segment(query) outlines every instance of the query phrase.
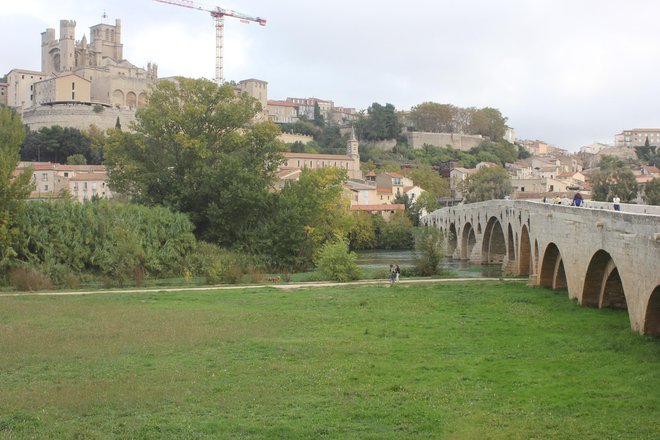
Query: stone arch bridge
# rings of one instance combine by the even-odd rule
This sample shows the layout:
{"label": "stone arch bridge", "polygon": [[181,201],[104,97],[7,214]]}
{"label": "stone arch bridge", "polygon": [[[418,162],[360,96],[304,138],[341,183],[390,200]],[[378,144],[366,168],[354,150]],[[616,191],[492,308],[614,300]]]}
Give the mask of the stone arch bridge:
{"label": "stone arch bridge", "polygon": [[555,289],[567,289],[569,298],[576,299],[581,305],[589,307],[627,309],[632,329],[642,334],[660,335],[660,208],[647,206],[624,205],[622,212],[612,211],[611,205],[589,202],[588,208],[556,205],[527,201],[494,200],[440,209],[423,217],[421,223],[437,227],[449,233],[447,254],[456,259],[468,260],[477,264],[502,264],[504,274],[529,275],[529,284]]}

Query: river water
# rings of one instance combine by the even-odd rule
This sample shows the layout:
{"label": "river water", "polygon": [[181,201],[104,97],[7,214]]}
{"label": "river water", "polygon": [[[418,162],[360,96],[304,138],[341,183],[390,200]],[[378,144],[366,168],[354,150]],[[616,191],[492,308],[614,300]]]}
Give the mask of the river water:
{"label": "river water", "polygon": [[[358,251],[358,266],[366,268],[389,268],[389,264],[397,264],[402,268],[410,267],[414,266],[415,252],[411,250],[369,250],[365,251]],[[444,258],[440,265],[443,274],[450,274],[459,277],[500,277],[502,274],[501,265],[473,265],[461,260],[454,260],[450,258]]]}

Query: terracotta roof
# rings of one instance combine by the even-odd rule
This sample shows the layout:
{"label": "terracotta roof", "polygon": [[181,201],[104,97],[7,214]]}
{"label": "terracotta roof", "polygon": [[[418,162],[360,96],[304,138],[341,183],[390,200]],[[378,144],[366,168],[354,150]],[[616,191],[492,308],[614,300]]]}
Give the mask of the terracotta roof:
{"label": "terracotta roof", "polygon": [[82,172],[84,173],[79,173],[74,176],[68,178],[71,181],[105,181],[107,177],[106,172],[100,173],[92,173]]}
{"label": "terracotta roof", "polygon": [[648,183],[654,180],[655,179],[653,176],[647,175],[636,176],[636,182],[642,184]]}
{"label": "terracotta roof", "polygon": [[274,106],[278,106],[291,107],[293,108],[298,107],[298,104],[297,104],[290,102],[278,100],[268,100],[266,105]]}
{"label": "terracotta roof", "polygon": [[390,188],[378,187],[377,190],[378,193],[383,193],[392,194],[392,189]]}
{"label": "terracotta roof", "polygon": [[105,172],[106,170],[105,165],[68,165],[54,164],[54,169],[57,171],[68,171],[89,172]]}
{"label": "terracotta roof", "polygon": [[356,211],[405,211],[405,204],[376,204],[374,205],[354,205],[349,209]]}
{"label": "terracotta roof", "polygon": [[298,158],[305,159],[320,159],[341,160],[353,160],[353,158],[347,155],[324,154],[306,153],[302,153],[284,152],[283,156],[288,159]]}

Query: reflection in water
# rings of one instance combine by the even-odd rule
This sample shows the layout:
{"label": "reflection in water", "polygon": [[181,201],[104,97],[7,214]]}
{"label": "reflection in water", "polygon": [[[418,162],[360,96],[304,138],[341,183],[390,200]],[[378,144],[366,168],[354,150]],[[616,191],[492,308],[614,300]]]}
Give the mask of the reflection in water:
{"label": "reflection in water", "polygon": [[[390,264],[397,264],[402,268],[410,267],[414,266],[415,251],[410,250],[370,250],[366,251],[357,251],[358,257],[357,263],[360,267],[369,268],[388,268]],[[450,258],[446,258],[441,262],[440,266],[444,274],[453,275],[460,277],[500,277],[502,273],[500,264],[492,265],[474,265],[462,260],[454,260]]]}

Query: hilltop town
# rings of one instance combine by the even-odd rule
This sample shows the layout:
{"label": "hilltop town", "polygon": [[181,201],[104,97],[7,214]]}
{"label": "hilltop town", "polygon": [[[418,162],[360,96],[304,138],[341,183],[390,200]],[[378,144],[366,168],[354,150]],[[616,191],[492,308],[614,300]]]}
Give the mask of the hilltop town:
{"label": "hilltop town", "polygon": [[[647,200],[645,187],[660,175],[657,146],[660,141],[660,129],[629,129],[615,135],[611,145],[599,143],[584,146],[575,154],[540,140],[517,139],[514,129],[506,125],[506,119],[495,109],[462,109],[446,104],[424,103],[406,112],[376,103],[366,111],[337,105],[330,99],[288,97],[278,100],[269,98],[267,81],[251,78],[232,83],[237,94],[247,94],[259,102],[262,110],[256,119],[273,121],[282,131],[279,139],[288,146],[278,173],[280,181],[275,188],[281,188],[287,180],[296,180],[304,168],[340,167],[348,171],[345,192],[353,210],[389,215],[400,210],[427,190],[428,180],[414,182],[412,169],[428,166],[446,181],[446,188],[432,192],[440,206],[463,202],[469,177],[486,168],[504,168],[511,183],[510,197],[516,199],[535,199],[571,196],[578,191],[587,198],[592,198],[593,181],[590,176],[598,172],[603,156],[618,158],[616,164],[629,170],[637,188],[625,201],[655,203],[655,199]],[[59,36],[53,28],[46,29],[41,36],[41,71],[12,68],[0,85],[0,102],[18,111],[33,134],[23,151],[21,167],[31,164],[34,168],[36,188],[31,197],[37,199],[50,199],[66,192],[81,201],[97,197],[111,198],[115,193],[108,187],[107,174],[101,163],[85,159],[85,164],[68,163],[63,156],[59,161],[47,160],[39,147],[53,126],[90,133],[119,127],[128,130],[135,121],[135,111],[148,105],[150,85],[172,78],[159,78],[157,64],[148,63],[144,69],[123,58],[122,25],[118,18],[114,24],[97,24],[78,40],[75,20],[60,20]],[[493,132],[479,128],[476,115],[487,118],[487,123],[499,127]],[[516,154],[498,154],[493,144],[507,145]],[[389,133],[377,124],[376,119],[390,117]],[[431,147],[442,153],[425,157],[420,153]],[[434,110],[449,111],[444,116]]]}

